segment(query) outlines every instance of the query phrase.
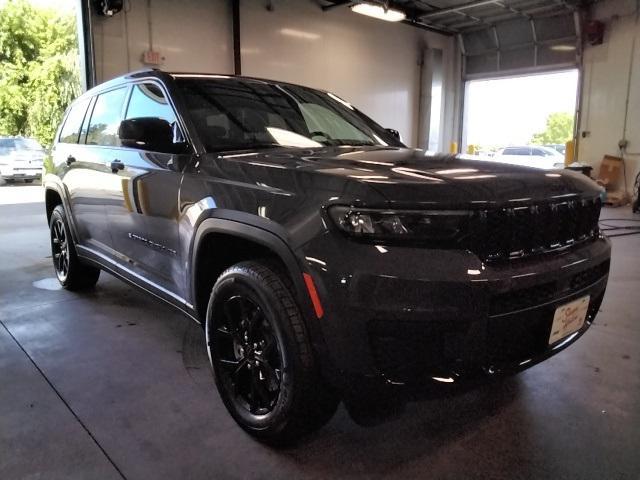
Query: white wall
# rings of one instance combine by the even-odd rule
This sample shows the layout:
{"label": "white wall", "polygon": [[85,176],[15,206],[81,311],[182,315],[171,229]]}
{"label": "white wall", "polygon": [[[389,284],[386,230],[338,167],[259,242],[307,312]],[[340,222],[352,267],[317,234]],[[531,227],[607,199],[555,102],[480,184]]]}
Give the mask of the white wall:
{"label": "white wall", "polygon": [[[164,56],[165,60],[161,68],[170,71],[177,71],[211,73],[233,73],[233,63],[230,2],[222,0],[207,1],[203,0],[152,0],[150,9],[153,48]],[[143,52],[149,49],[148,9],[146,0],[125,0],[126,10],[110,18],[106,18],[93,15],[92,20],[95,55],[96,76],[99,83],[127,72],[147,68],[141,61]]]}
{"label": "white wall", "polygon": [[[606,22],[606,30],[604,44],[597,46],[587,46],[584,53],[584,82],[582,92],[582,114],[580,132],[589,132],[585,138],[579,137],[578,156],[580,161],[594,166],[596,174],[604,154],[619,155],[618,141],[624,137],[629,141],[625,162],[627,171],[627,183],[630,192],[634,177],[640,169],[640,26],[635,17],[635,0],[609,0],[596,5],[593,18]],[[628,99],[627,131],[625,135],[624,128],[625,105]],[[636,43],[635,52],[632,59],[632,47],[635,38]],[[631,84],[628,83],[631,71]]]}
{"label": "white wall", "polygon": [[[445,151],[452,140],[457,123],[457,95],[460,74],[455,39],[405,25],[389,23],[355,14],[345,7],[323,12],[313,0],[272,0],[273,12],[265,8],[267,1],[245,0],[240,3],[242,74],[297,83],[332,91],[352,103],[382,125],[399,130],[408,145],[417,145],[419,65],[418,60],[421,47],[443,49],[444,88],[443,117],[441,144]],[[226,0],[151,0],[151,13],[154,48],[166,57],[162,69],[170,71],[198,71],[208,73],[233,73],[233,55],[230,2]],[[97,78],[98,82],[144,67],[140,60],[143,52],[149,48],[146,0],[130,0],[126,2],[127,10],[109,19],[93,16],[93,29]]]}
{"label": "white wall", "polygon": [[382,125],[399,130],[407,143],[416,146],[419,103],[419,58],[422,48],[444,48],[445,68],[450,76],[454,44],[454,39],[401,24],[389,23],[355,14],[345,7],[322,12],[315,2],[295,0],[275,0],[272,12],[256,1],[252,8],[243,8],[241,12],[241,45],[243,74],[287,81],[331,91],[353,104]]}

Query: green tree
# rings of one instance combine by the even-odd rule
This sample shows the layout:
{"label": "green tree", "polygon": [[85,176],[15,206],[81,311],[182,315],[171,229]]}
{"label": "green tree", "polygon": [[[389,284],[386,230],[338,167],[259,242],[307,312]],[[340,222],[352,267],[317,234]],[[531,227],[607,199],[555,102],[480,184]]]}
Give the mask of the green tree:
{"label": "green tree", "polygon": [[534,134],[530,143],[542,145],[547,144],[563,144],[570,140],[573,136],[574,119],[572,113],[562,112],[558,112],[554,113],[551,113],[547,118],[545,131]]}
{"label": "green tree", "polygon": [[33,136],[45,145],[50,145],[65,108],[80,92],[77,40],[75,16],[68,14],[62,14],[50,9],[37,9],[25,0],[9,0],[0,4],[0,135],[20,135]]}

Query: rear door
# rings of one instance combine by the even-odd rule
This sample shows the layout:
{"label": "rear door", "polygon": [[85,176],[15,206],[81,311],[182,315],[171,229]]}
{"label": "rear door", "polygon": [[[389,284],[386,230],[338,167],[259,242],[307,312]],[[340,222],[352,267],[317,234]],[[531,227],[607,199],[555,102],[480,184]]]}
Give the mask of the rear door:
{"label": "rear door", "polygon": [[69,193],[71,207],[80,236],[79,242],[86,248],[111,259],[115,258],[113,244],[106,216],[106,205],[113,201],[110,194],[118,180],[113,178],[110,165],[114,150],[119,147],[118,131],[127,92],[127,86],[122,86],[101,93],[96,96],[87,112],[79,137],[78,144],[68,149],[62,154],[64,162],[69,165],[63,178]]}
{"label": "rear door", "polygon": [[[178,197],[182,174],[176,166],[184,164],[172,152],[150,150],[142,144],[139,148],[119,148],[110,160],[118,164],[111,174],[113,179],[107,206],[107,215],[113,238],[114,246],[124,266],[180,300],[185,296],[184,268],[180,264],[178,224]],[[174,137],[182,138],[177,122],[177,118],[166,92],[159,83],[149,80],[132,84],[130,96],[124,115],[125,119],[155,118],[164,120],[174,126]]]}
{"label": "rear door", "polygon": [[55,171],[63,181],[67,191],[69,203],[67,213],[75,229],[75,240],[80,244],[86,244],[89,238],[96,236],[101,239],[107,232],[95,232],[93,226],[85,222],[90,217],[94,222],[99,217],[103,218],[100,224],[104,227],[106,220],[103,209],[97,206],[89,206],[87,197],[88,193],[84,183],[85,173],[88,165],[85,161],[85,154],[79,144],[82,127],[88,123],[95,98],[88,97],[75,102],[71,107],[66,116],[57,141],[52,148],[51,155]]}

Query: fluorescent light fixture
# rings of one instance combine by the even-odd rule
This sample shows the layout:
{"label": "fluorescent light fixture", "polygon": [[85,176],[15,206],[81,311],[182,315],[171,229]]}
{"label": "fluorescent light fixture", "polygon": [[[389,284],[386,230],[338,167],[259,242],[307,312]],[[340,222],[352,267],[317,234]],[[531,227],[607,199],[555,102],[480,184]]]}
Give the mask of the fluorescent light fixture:
{"label": "fluorescent light fixture", "polygon": [[554,45],[549,48],[554,51],[565,52],[573,51],[577,50],[575,45],[563,44],[557,44],[559,45]]}
{"label": "fluorescent light fixture", "polygon": [[382,6],[369,3],[359,3],[350,7],[353,12],[357,13],[382,20],[393,22],[398,22],[404,20],[406,17],[405,13],[391,8],[386,9]]}

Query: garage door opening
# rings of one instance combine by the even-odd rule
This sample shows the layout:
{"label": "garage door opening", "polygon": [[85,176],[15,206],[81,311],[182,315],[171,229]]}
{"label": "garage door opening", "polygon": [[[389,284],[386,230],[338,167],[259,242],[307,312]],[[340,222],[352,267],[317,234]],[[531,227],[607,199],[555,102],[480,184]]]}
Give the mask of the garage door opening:
{"label": "garage door opening", "polygon": [[473,80],[466,82],[462,148],[465,153],[484,159],[490,158],[511,163],[548,168],[563,162],[565,143],[573,138],[578,82],[578,69],[572,69],[560,72],[494,79]]}

